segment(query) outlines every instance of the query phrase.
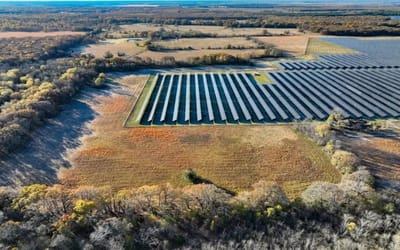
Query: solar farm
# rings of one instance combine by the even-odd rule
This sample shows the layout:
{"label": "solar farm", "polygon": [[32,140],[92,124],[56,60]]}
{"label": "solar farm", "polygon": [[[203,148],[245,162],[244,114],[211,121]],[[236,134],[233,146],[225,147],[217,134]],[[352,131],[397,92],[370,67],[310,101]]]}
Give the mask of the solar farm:
{"label": "solar farm", "polygon": [[[325,120],[333,111],[340,111],[344,117],[369,119],[396,118],[400,117],[400,73],[398,56],[393,55],[399,55],[399,41],[394,40],[374,41],[363,41],[350,38],[341,39],[325,38],[332,42],[359,51],[354,54],[324,54],[318,55],[318,60],[310,61],[287,61],[278,63],[282,70],[273,72],[262,72],[271,80],[271,84],[259,84],[250,72],[204,72],[170,73],[157,74],[153,79],[147,83],[147,91],[142,92],[140,105],[136,104],[126,125],[186,125],[217,124],[254,124],[290,122],[309,119],[316,120]],[[389,46],[379,46],[387,49],[384,51],[377,51],[376,46],[378,42],[387,42]]]}

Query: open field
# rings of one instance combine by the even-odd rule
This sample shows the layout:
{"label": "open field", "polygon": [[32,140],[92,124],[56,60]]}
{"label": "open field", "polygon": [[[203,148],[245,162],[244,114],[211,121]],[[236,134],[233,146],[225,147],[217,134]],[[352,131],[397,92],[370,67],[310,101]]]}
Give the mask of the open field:
{"label": "open field", "polygon": [[258,40],[263,42],[267,45],[272,45],[278,49],[279,49],[291,55],[296,56],[304,56],[306,53],[307,46],[309,38],[313,37],[315,35],[298,35],[296,36],[272,36],[254,37]]}
{"label": "open field", "polygon": [[115,56],[120,52],[124,53],[127,56],[135,56],[146,50],[146,48],[138,46],[135,42],[130,42],[126,40],[128,39],[108,39],[106,40],[96,44],[92,44],[88,46],[81,48],[79,52],[82,53],[87,54],[89,53],[94,55],[95,57],[102,58],[106,52],[110,52]]}
{"label": "open field", "polygon": [[161,41],[153,42],[153,44],[161,46],[165,48],[173,49],[182,48],[192,48],[197,50],[200,49],[224,49],[228,47],[228,46],[235,47],[253,48],[257,48],[257,44],[243,37],[236,37],[228,39],[224,38],[189,38],[177,39]]}
{"label": "open field", "polygon": [[161,61],[165,57],[174,57],[178,61],[187,61],[193,58],[198,57],[215,54],[219,54],[221,53],[236,56],[246,57],[247,56],[254,55],[259,56],[264,54],[264,49],[243,49],[239,50],[233,49],[223,49],[219,50],[209,49],[204,50],[180,50],[182,51],[177,50],[165,52],[150,51],[146,51],[137,55],[143,58],[149,57],[154,60]]}
{"label": "open field", "polygon": [[184,33],[193,31],[211,34],[218,36],[224,37],[239,36],[258,36],[263,35],[267,32],[273,35],[282,35],[288,33],[292,35],[301,34],[297,29],[290,29],[268,28],[229,28],[222,26],[193,25],[165,25],[143,24],[134,24],[130,25],[121,25],[121,30],[111,33],[115,36],[121,35],[125,35],[130,33],[152,31],[152,32],[159,31],[161,28],[168,31],[175,31],[180,33]]}
{"label": "open field", "polygon": [[110,185],[115,188],[120,188],[164,183],[169,182],[175,185],[184,185],[181,176],[185,169],[192,168],[203,177],[223,187],[236,191],[250,188],[252,184],[262,179],[276,182],[282,185],[292,198],[296,196],[312,182],[318,180],[338,182],[341,175],[330,165],[329,160],[313,142],[293,132],[290,126],[244,126],[201,127],[136,128],[128,129],[121,126],[132,105],[132,97],[137,95],[148,77],[142,76],[130,76],[122,79],[120,94],[101,97],[100,103],[93,108],[100,114],[90,127],[95,133],[83,140],[83,145],[70,156],[74,168],[62,171],[61,182],[70,185],[93,185],[97,186]]}
{"label": "open field", "polygon": [[84,32],[64,31],[58,31],[54,32],[0,32],[0,38],[15,38],[34,37],[41,37],[58,36],[77,35],[83,35],[86,33]]}

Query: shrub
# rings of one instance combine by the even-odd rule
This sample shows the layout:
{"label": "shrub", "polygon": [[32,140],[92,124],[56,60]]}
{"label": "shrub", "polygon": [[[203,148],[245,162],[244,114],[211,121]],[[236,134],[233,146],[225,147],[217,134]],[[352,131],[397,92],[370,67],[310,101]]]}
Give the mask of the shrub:
{"label": "shrub", "polygon": [[289,204],[289,199],[281,188],[281,187],[273,183],[268,182],[264,181],[260,181],[253,185],[253,191],[245,191],[241,192],[237,195],[236,200],[241,203],[259,209],[263,210],[268,207],[273,207],[279,205],[283,205],[285,206]]}
{"label": "shrub", "polygon": [[318,124],[315,128],[315,130],[318,136],[322,138],[324,138],[329,135],[330,130],[330,126],[329,125],[325,123],[320,123],[322,124]]}
{"label": "shrub", "polygon": [[334,209],[344,202],[345,197],[344,193],[336,184],[323,182],[318,182],[310,185],[302,194],[302,198],[305,204],[312,206],[320,206],[325,207],[330,209]]}
{"label": "shrub", "polygon": [[193,184],[198,184],[202,182],[202,178],[192,169],[190,168],[186,170],[185,170],[183,174],[183,177],[185,181]]}
{"label": "shrub", "polygon": [[343,174],[347,174],[351,173],[356,169],[356,165],[359,161],[356,155],[353,153],[346,151],[342,150],[338,150],[332,155],[331,160],[332,165],[333,165]]}

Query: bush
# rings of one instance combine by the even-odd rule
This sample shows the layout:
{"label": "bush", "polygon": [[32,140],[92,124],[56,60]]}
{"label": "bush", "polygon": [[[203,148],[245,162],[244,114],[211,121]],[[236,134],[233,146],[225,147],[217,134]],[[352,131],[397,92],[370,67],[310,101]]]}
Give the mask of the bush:
{"label": "bush", "polygon": [[241,192],[237,195],[236,200],[241,203],[256,208],[263,210],[268,207],[273,207],[279,205],[283,205],[285,206],[289,204],[289,199],[281,188],[277,184],[264,181],[260,181],[253,185],[253,191],[247,191]]}
{"label": "bush", "polygon": [[337,168],[342,174],[348,174],[353,172],[356,168],[356,166],[358,162],[359,161],[357,156],[353,153],[346,151],[342,150],[338,150],[332,155],[331,160],[331,164]]}
{"label": "bush", "polygon": [[345,201],[345,194],[336,184],[323,182],[318,182],[310,185],[302,194],[302,198],[305,204],[312,206],[321,206],[330,209],[335,209]]}

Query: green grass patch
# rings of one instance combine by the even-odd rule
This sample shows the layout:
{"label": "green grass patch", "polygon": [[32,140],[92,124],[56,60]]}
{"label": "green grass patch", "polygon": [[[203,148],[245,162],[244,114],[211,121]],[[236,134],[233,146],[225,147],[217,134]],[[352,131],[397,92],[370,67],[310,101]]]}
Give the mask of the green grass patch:
{"label": "green grass patch", "polygon": [[257,82],[257,83],[262,84],[272,84],[273,82],[273,80],[272,79],[268,77],[266,73],[259,71],[255,71],[257,72],[252,72],[251,74]]}
{"label": "green grass patch", "polygon": [[325,41],[322,40],[317,38],[310,38],[308,42],[308,43],[306,51],[306,55],[325,54],[351,54],[358,53],[358,51],[354,50]]}
{"label": "green grass patch", "polygon": [[151,75],[145,84],[143,89],[135,104],[131,113],[130,114],[128,119],[125,125],[129,127],[134,126],[139,126],[140,124],[141,119],[148,104],[150,100],[151,95],[156,85],[157,80],[155,75]]}

